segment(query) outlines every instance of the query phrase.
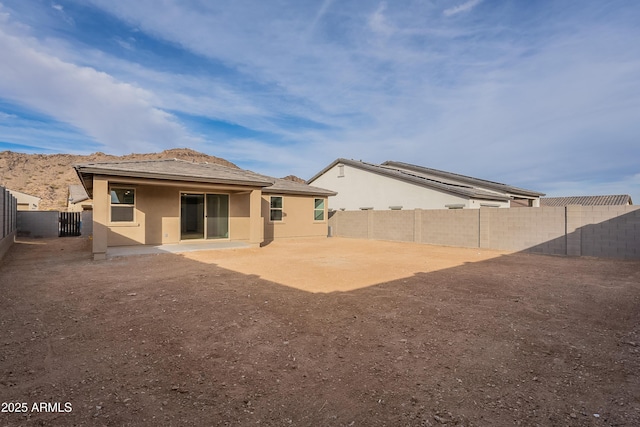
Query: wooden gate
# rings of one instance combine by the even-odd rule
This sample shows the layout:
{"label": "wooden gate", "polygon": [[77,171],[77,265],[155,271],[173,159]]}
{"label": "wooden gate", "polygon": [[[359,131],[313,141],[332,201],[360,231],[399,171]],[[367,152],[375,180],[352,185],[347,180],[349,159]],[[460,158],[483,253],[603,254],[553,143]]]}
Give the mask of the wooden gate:
{"label": "wooden gate", "polygon": [[81,212],[59,212],[59,237],[72,236],[81,236]]}

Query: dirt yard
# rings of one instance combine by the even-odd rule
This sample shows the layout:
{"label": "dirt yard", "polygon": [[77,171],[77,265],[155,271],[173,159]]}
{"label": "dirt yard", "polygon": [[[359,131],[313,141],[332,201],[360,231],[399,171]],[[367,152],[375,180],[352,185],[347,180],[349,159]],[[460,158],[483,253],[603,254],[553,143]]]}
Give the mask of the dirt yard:
{"label": "dirt yard", "polygon": [[101,425],[419,426],[461,425],[468,426],[640,426],[640,262],[566,258],[337,238],[274,243],[263,248],[138,256],[91,262],[88,241],[78,238],[18,241],[0,264],[0,425]]}

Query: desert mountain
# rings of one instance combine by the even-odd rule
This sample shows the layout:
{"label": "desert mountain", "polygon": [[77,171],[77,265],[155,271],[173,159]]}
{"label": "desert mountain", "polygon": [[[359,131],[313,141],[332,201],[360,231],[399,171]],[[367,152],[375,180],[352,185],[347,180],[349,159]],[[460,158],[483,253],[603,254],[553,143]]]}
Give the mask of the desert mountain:
{"label": "desert mountain", "polygon": [[115,161],[122,160],[144,160],[176,158],[189,161],[214,163],[236,168],[236,165],[224,159],[202,153],[190,149],[180,148],[167,150],[160,153],[132,154],[121,156],[110,155],[98,152],[88,155],[50,154],[26,154],[7,151],[0,152],[0,185],[8,189],[18,191],[42,198],[40,205],[40,210],[63,210],[67,207],[68,184],[77,184],[81,183],[72,166],[79,163]]}
{"label": "desert mountain", "polygon": [[281,178],[287,180],[288,180],[299,183],[305,183],[307,182],[303,179],[294,175],[288,175],[288,176]]}

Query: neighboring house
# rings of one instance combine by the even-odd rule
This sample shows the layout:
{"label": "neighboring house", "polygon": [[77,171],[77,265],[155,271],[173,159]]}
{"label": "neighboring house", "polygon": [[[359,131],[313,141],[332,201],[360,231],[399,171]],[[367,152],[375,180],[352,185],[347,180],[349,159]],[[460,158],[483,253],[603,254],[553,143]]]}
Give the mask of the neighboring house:
{"label": "neighboring house", "polygon": [[231,240],[257,245],[277,238],[327,236],[327,196],[333,196],[335,192],[291,181],[261,175],[245,170],[218,165],[173,159],[167,160],[130,161],[79,164],[74,167],[89,197],[93,198],[93,247],[94,259],[105,259],[108,246],[156,245],[198,240]]}
{"label": "neighboring house", "polygon": [[93,206],[93,201],[89,197],[83,185],[79,184],[70,184],[68,187],[68,201],[67,212],[80,212],[88,210],[92,210]]}
{"label": "neighboring house", "polygon": [[616,205],[614,206],[633,205],[630,195],[601,195],[599,196],[581,196],[559,197],[546,197],[540,199],[541,206],[556,207],[562,207],[570,205],[595,206],[609,206]]}
{"label": "neighboring house", "polygon": [[482,207],[495,207],[504,208],[520,206],[539,206],[540,197],[545,194],[499,183],[405,163],[389,161],[379,165],[353,160],[337,159],[306,182],[335,191],[337,195],[329,198],[329,208],[333,210],[359,210],[432,209],[476,209]]}
{"label": "neighboring house", "polygon": [[39,205],[41,198],[31,195],[23,193],[18,191],[7,189],[17,200],[17,211],[37,210],[39,209]]}

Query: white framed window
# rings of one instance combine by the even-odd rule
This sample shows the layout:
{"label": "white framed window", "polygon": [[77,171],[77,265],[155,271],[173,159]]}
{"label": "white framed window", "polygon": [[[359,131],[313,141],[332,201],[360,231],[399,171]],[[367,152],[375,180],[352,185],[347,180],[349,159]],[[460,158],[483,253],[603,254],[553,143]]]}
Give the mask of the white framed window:
{"label": "white framed window", "polygon": [[283,220],[283,196],[270,196],[270,221],[275,222],[279,222]]}
{"label": "white framed window", "polygon": [[314,200],[314,221],[324,221],[325,213],[325,200],[321,198],[317,198],[315,199]]}
{"label": "white framed window", "polygon": [[110,222],[133,222],[135,218],[134,214],[135,208],[135,188],[120,188],[114,187],[110,189],[110,202],[111,206],[110,211]]}

